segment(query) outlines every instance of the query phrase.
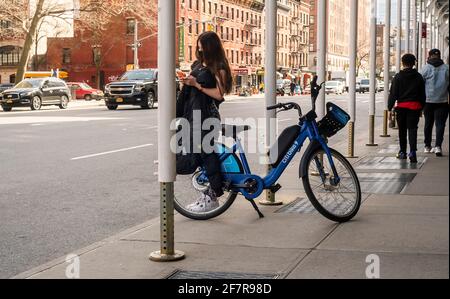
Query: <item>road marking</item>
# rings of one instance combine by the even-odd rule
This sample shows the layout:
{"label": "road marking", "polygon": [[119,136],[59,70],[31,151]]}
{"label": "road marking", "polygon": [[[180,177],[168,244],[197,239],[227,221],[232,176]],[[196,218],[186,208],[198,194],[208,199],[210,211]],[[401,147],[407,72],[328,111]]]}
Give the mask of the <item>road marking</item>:
{"label": "road marking", "polygon": [[149,147],[153,146],[153,144],[145,144],[143,145],[132,147],[116,150],[105,152],[94,154],[83,156],[73,158],[70,160],[74,161],[91,158],[111,154],[128,151],[142,148]]}
{"label": "road marking", "polygon": [[43,124],[60,123],[79,122],[102,121],[119,120],[123,120],[127,118],[109,117],[73,117],[65,116],[67,117],[61,116],[58,117],[54,116],[28,116],[18,117],[12,116],[14,117],[0,117],[0,125],[20,125],[27,124],[31,125],[36,124],[42,125]]}

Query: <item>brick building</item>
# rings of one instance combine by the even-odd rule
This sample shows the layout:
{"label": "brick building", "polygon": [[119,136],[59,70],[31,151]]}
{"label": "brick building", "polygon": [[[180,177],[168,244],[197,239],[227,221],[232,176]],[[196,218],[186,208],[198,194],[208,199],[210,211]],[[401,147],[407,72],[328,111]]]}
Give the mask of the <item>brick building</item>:
{"label": "brick building", "polygon": [[[12,17],[5,15],[0,16],[0,83],[15,83],[16,73],[25,40],[25,34],[18,34],[18,32],[22,26],[22,24]],[[23,10],[28,18],[30,14],[30,9],[27,2]]]}
{"label": "brick building", "polygon": [[304,87],[309,83],[311,76],[308,65],[309,55],[309,37],[310,15],[310,6],[309,1],[291,0],[289,4],[291,8],[289,14],[289,49],[288,64],[290,71],[290,75],[296,82]]}
{"label": "brick building", "polygon": [[[328,41],[327,54],[327,65],[330,78],[332,72],[337,72],[348,71],[349,61],[349,39],[350,17],[350,3],[346,0],[328,0],[327,5],[328,34],[327,37]],[[370,0],[358,0],[358,52],[365,53],[370,50],[370,25]],[[310,0],[311,10],[310,43],[310,54],[309,65],[315,73],[317,70],[317,49],[318,35],[317,10],[318,0]],[[367,64],[367,61],[362,62]]]}
{"label": "brick building", "polygon": [[264,46],[263,39],[263,18],[264,0],[181,0],[179,8],[179,29],[180,45],[179,50],[180,68],[185,71],[189,71],[190,66],[195,59],[195,54],[197,37],[203,32],[210,30],[215,31],[221,38],[233,73],[234,83],[233,91],[238,92],[241,87],[251,85],[257,86],[263,79],[263,69],[262,71]]}
{"label": "brick building", "polygon": [[[66,71],[69,73],[68,81],[85,82],[95,87],[102,87],[124,73],[127,69],[133,67],[134,57],[134,52],[133,48],[135,24],[136,18],[131,15],[123,14],[112,22],[106,25],[107,29],[99,42],[93,40],[91,31],[81,30],[81,19],[74,19],[74,36],[70,38],[48,38],[47,63],[47,69],[58,69]],[[153,68],[157,67],[157,39],[156,28],[147,28],[138,22],[138,39],[148,37],[141,41],[141,46],[138,51],[139,64],[140,68]]]}

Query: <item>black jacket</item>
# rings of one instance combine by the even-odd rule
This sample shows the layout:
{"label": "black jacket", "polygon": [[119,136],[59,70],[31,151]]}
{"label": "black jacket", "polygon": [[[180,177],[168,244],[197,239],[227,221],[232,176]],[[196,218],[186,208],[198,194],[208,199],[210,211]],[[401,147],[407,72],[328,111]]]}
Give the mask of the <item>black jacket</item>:
{"label": "black jacket", "polygon": [[421,74],[415,69],[408,68],[401,71],[394,78],[391,87],[389,98],[389,102],[388,106],[389,110],[392,110],[397,102],[399,103],[406,102],[418,102],[422,104],[423,108],[426,102],[425,82]]}

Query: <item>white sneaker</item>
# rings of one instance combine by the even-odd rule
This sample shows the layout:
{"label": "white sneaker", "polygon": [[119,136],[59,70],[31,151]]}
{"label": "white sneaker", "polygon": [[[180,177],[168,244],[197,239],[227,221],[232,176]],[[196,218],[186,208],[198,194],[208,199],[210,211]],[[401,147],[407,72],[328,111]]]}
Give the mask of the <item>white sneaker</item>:
{"label": "white sneaker", "polygon": [[434,149],[434,153],[435,153],[437,157],[441,157],[443,156],[442,149],[441,147],[435,147]]}
{"label": "white sneaker", "polygon": [[427,154],[429,154],[433,152],[433,148],[429,147],[425,147],[424,153]]}
{"label": "white sneaker", "polygon": [[200,198],[194,203],[188,206],[187,209],[195,213],[207,213],[216,209],[219,207],[219,202],[216,200],[211,199],[210,195],[202,194]]}

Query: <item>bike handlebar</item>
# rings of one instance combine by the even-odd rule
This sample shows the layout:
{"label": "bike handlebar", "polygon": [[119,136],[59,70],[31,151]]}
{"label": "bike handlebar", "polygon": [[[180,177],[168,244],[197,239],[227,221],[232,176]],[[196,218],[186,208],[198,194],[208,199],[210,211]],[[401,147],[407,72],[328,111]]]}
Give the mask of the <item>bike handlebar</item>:
{"label": "bike handlebar", "polygon": [[[301,108],[297,103],[290,102],[288,103],[280,103],[276,105],[267,107],[268,112],[269,111],[273,110],[282,109],[281,111],[288,111],[294,109],[298,111],[300,119],[303,116]],[[311,85],[312,85],[312,91],[311,95],[312,101],[312,111],[315,112],[316,102],[317,99],[320,91],[325,83],[326,82],[324,82],[319,85],[317,85],[316,80],[317,82],[317,78],[315,78]]]}
{"label": "bike handlebar", "polygon": [[296,109],[299,113],[299,117],[303,116],[302,115],[302,112],[301,107],[296,103],[290,102],[288,103],[280,103],[276,105],[267,107],[268,112],[269,111],[271,110],[282,109],[281,111],[288,111],[294,109]]}

